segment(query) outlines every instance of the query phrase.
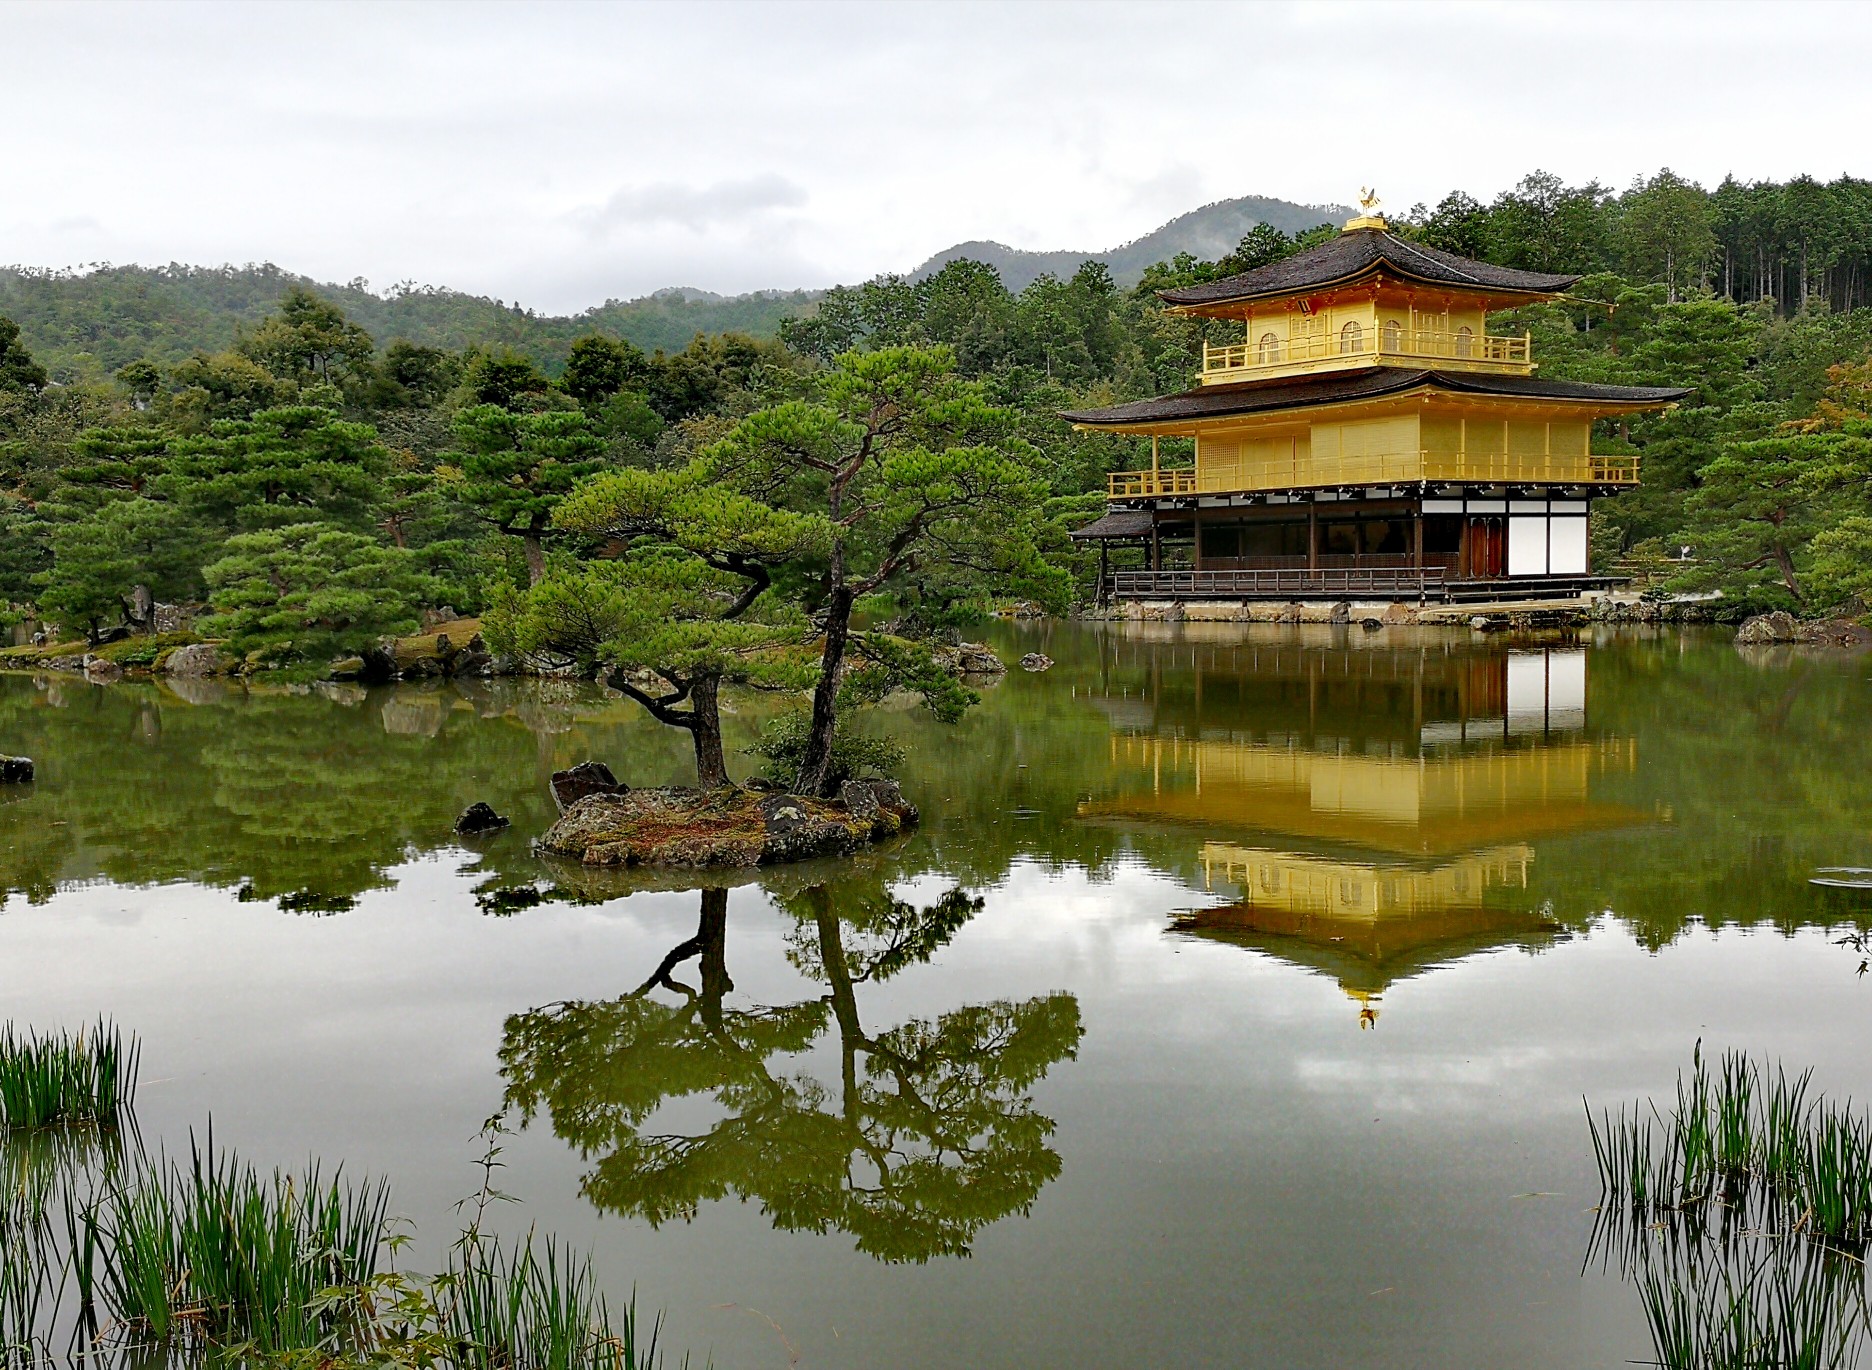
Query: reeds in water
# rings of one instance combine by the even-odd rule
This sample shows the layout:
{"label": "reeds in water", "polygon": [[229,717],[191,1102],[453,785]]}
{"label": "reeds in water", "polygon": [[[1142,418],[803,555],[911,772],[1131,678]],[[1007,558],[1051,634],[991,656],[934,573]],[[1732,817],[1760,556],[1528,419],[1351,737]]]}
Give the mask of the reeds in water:
{"label": "reeds in water", "polygon": [[132,1347],[152,1349],[171,1362],[230,1358],[261,1363],[392,1363],[472,1370],[636,1370],[657,1364],[658,1319],[645,1346],[639,1343],[634,1303],[614,1320],[587,1261],[548,1239],[507,1245],[480,1232],[500,1151],[498,1120],[491,1120],[474,1220],[454,1239],[445,1273],[427,1280],[396,1270],[387,1184],[352,1181],[338,1171],[262,1172],[228,1152],[191,1140],[186,1163],[146,1152],[133,1124],[138,1042],[102,1020],[86,1033],[42,1035],[0,1027],[0,1370]]}
{"label": "reeds in water", "polygon": [[62,1032],[43,1035],[18,1030],[10,1022],[0,1027],[0,1131],[60,1128],[119,1128],[129,1117],[133,1108],[140,1047],[135,1035],[128,1036],[102,1019],[90,1029],[73,1034]]}
{"label": "reeds in water", "polygon": [[510,1248],[497,1241],[473,1238],[461,1244],[447,1274],[437,1282],[443,1292],[437,1307],[439,1326],[460,1370],[507,1370],[512,1366],[533,1370],[609,1370],[658,1364],[659,1317],[652,1325],[648,1344],[639,1345],[634,1299],[615,1324],[588,1261],[547,1238],[538,1244],[532,1234]]}
{"label": "reeds in water", "polygon": [[0,1367],[33,1364],[42,1351],[40,1331],[61,1294],[63,1271],[37,1257],[54,1241],[50,1215],[52,1191],[51,1171],[41,1166],[7,1167],[5,1192],[0,1194]]}
{"label": "reeds in water", "polygon": [[1872,1121],[1864,1112],[1811,1097],[1811,1071],[1791,1076],[1779,1066],[1765,1067],[1731,1051],[1712,1074],[1698,1050],[1689,1077],[1679,1077],[1674,1107],[1664,1114],[1647,1105],[1587,1116],[1605,1207],[1620,1207],[1655,1217],[1698,1215],[1728,1222],[1744,1221],[1771,1234],[1799,1230],[1848,1252],[1862,1253],[1872,1238]]}
{"label": "reeds in water", "polygon": [[[398,1271],[387,1185],[356,1181],[313,1164],[301,1171],[264,1173],[208,1141],[180,1161],[125,1148],[83,1156],[69,1148],[33,1147],[30,1164],[0,1166],[9,1186],[0,1196],[0,1370],[137,1350],[171,1363],[339,1364],[348,1362],[423,1365],[449,1370],[644,1370],[657,1364],[660,1318],[640,1343],[634,1305],[612,1315],[588,1261],[547,1238],[508,1245],[479,1231],[480,1217],[456,1238],[443,1274],[427,1279]],[[21,1157],[16,1139],[0,1148],[0,1163]]]}
{"label": "reeds in water", "polygon": [[1794,1075],[1731,1051],[1712,1072],[1698,1049],[1689,1076],[1680,1076],[1670,1109],[1642,1105],[1587,1117],[1603,1194],[1591,1248],[1639,1286],[1658,1364],[1676,1370],[1843,1370],[1856,1364],[1872,1328],[1864,1258],[1872,1231],[1872,1121],[1849,1105],[1832,1104],[1812,1093],[1810,1071]]}
{"label": "reeds in water", "polygon": [[205,1147],[192,1146],[187,1165],[158,1158],[112,1186],[80,1212],[74,1267],[84,1321],[95,1322],[100,1311],[141,1338],[155,1342],[247,1347],[265,1356],[312,1347],[345,1337],[347,1311],[323,1297],[333,1289],[364,1287],[375,1277],[390,1200],[386,1184],[352,1184],[336,1173],[325,1179],[316,1163],[297,1174],[264,1174],[227,1153],[216,1153],[211,1138]]}

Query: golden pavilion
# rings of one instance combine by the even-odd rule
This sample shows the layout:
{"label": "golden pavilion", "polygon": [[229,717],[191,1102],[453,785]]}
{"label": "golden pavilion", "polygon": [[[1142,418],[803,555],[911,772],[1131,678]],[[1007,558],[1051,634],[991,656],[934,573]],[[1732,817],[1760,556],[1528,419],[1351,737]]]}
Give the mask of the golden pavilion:
{"label": "golden pavilion", "polygon": [[[1199,384],[1181,393],[1063,416],[1080,428],[1151,437],[1152,468],[1109,476],[1107,515],[1073,535],[1083,541],[1144,548],[1143,567],[1108,574],[1104,593],[1131,599],[1499,599],[1576,594],[1608,583],[1589,574],[1588,533],[1593,501],[1638,483],[1638,457],[1592,452],[1595,421],[1672,405],[1689,391],[1540,379],[1530,337],[1490,333],[1490,313],[1561,298],[1578,276],[1521,271],[1463,258],[1393,234],[1368,194],[1367,212],[1349,221],[1339,236],[1306,252],[1222,280],[1159,292],[1171,312],[1242,323],[1243,342],[1205,346]],[[1194,440],[1194,464],[1169,468],[1160,461],[1161,438]]]}

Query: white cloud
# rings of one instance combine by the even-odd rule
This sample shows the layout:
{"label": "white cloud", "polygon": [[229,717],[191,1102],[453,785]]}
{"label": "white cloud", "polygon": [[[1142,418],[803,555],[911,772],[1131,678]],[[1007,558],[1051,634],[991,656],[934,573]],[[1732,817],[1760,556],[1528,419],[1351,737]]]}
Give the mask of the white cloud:
{"label": "white cloud", "polygon": [[595,237],[610,238],[624,230],[655,225],[675,225],[698,234],[724,228],[739,228],[778,209],[803,207],[809,198],[804,188],[780,175],[769,173],[736,180],[721,181],[701,188],[666,182],[618,190],[601,205],[578,210],[573,217]]}

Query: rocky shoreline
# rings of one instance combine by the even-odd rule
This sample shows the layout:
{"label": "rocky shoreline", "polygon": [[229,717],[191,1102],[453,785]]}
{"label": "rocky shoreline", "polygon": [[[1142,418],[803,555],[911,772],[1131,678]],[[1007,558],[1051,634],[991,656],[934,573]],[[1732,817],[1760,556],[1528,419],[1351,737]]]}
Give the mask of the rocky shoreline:
{"label": "rocky shoreline", "polygon": [[1134,601],[1080,612],[1085,621],[1134,622],[1224,622],[1358,626],[1370,630],[1399,626],[1464,626],[1486,628],[1581,626],[1592,623],[1713,623],[1718,621],[1715,603],[1705,600],[1653,600],[1604,596],[1589,599],[1519,605],[1410,604],[1393,601],[1296,601],[1274,600]]}
{"label": "rocky shoreline", "polygon": [[1841,617],[1813,620],[1798,619],[1783,610],[1745,619],[1738,629],[1735,641],[1738,647],[1758,647],[1792,645],[1856,648],[1872,645],[1872,629],[1855,619]]}
{"label": "rocky shoreline", "polygon": [[[492,654],[475,619],[444,621],[418,635],[386,640],[362,654],[334,659],[321,667],[269,650],[237,656],[221,642],[201,639],[186,631],[123,638],[96,647],[71,642],[0,649],[0,670],[57,671],[83,675],[93,683],[110,683],[123,678],[260,677],[287,669],[295,678],[373,684],[432,679],[519,678],[575,679],[581,674],[574,668],[523,657]],[[936,649],[936,658],[964,677],[980,679],[1005,674],[1007,666],[986,644],[966,642]]]}

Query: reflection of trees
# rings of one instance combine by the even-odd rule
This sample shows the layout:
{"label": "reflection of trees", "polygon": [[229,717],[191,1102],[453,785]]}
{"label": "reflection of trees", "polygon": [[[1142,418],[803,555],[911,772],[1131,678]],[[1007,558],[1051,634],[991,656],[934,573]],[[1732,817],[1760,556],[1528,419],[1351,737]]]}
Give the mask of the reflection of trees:
{"label": "reflection of trees", "polygon": [[[551,681],[467,681],[314,692],[222,681],[126,682],[102,688],[79,681],[0,675],[0,750],[35,756],[40,780],[0,806],[0,906],[13,891],[43,902],[62,885],[99,876],[131,885],[190,879],[309,912],[344,908],[360,893],[390,885],[389,868],[417,853],[455,844],[453,819],[469,802],[486,799],[515,820],[516,835],[479,845],[484,871],[532,880],[540,870],[521,835],[543,830],[555,812],[545,781],[553,768],[601,754],[635,780],[661,780],[682,762],[658,734],[589,685]],[[176,692],[206,685],[199,704]],[[421,718],[422,729],[402,728],[405,718]]]}
{"label": "reflection of trees", "polygon": [[[298,694],[256,682],[126,682],[100,689],[75,679],[0,674],[0,750],[36,756],[41,779],[0,808],[0,891],[42,901],[62,886],[99,876],[134,885],[186,879],[323,909],[390,883],[390,869],[411,855],[455,845],[452,820],[470,802],[484,799],[515,820],[512,833],[479,844],[481,892],[500,911],[553,897],[613,898],[656,882],[643,872],[622,873],[617,884],[547,870],[526,845],[556,814],[545,785],[551,769],[596,755],[634,785],[682,778],[686,743],[585,682],[464,680]],[[1872,925],[1872,903],[1850,892],[1815,892],[1805,883],[1817,865],[1872,865],[1872,731],[1863,726],[1864,665],[1821,655],[1760,664],[1723,641],[1671,633],[1593,653],[1591,730],[1629,741],[1635,769],[1594,778],[1592,799],[1665,820],[1621,830],[1540,837],[1519,912],[1551,905],[1554,920],[1574,926],[1609,910],[1649,946],[1667,943],[1693,922]],[[908,746],[905,790],[923,809],[922,827],[866,858],[891,879],[933,871],[977,887],[999,880],[1016,861],[1109,874],[1131,859],[1197,884],[1204,840],[1288,849],[1265,832],[1080,819],[1081,806],[1158,783],[1152,764],[1110,744],[1112,736],[1174,739],[1190,724],[1263,733],[1280,714],[1249,684],[1267,669],[1244,647],[1237,669],[1207,673],[1201,710],[1193,699],[1192,651],[1234,625],[1148,625],[1162,642],[1112,626],[1007,630],[1002,654],[1041,647],[1059,663],[1043,676],[1014,672],[954,728],[881,708],[867,724]],[[1410,683],[1419,639],[1390,646],[1327,635],[1336,668]],[[731,748],[752,737],[770,700],[733,698]],[[1354,751],[1397,741],[1392,721],[1343,724]],[[200,687],[205,703],[187,703],[176,691]],[[1161,721],[1141,705],[1166,698]],[[1393,708],[1369,694],[1374,715]]]}
{"label": "reflection of trees", "polygon": [[[748,1008],[727,1006],[726,890],[704,890],[697,934],[672,949],[642,986],[617,1000],[556,1005],[510,1018],[501,1053],[509,1101],[530,1116],[544,1107],[557,1133],[595,1160],[584,1189],[598,1207],[659,1222],[693,1216],[704,1201],[736,1196],[753,1201],[783,1230],[847,1231],[860,1249],[889,1262],[967,1254],[978,1230],[1001,1217],[1026,1212],[1061,1164],[1048,1142],[1054,1123],[1033,1108],[1029,1091],[1057,1061],[1075,1054],[1081,1031],[1076,998],[1066,993],[965,1007],[880,1031],[867,1030],[859,1006],[864,990],[933,955],[981,906],[958,889],[919,907],[874,886],[862,891],[819,885],[781,902],[797,921],[788,958],[826,991],[796,1003]],[[836,1036],[838,1078],[830,1084],[787,1067],[784,1058],[806,1052],[830,1029]],[[711,1102],[719,1120],[694,1131],[659,1131],[659,1111],[676,1100]],[[694,986],[676,976],[690,959],[697,962]]]}
{"label": "reflection of trees", "polygon": [[1563,921],[1585,920],[1608,908],[1648,947],[1665,946],[1692,925],[1751,925],[1770,921],[1785,932],[1816,924],[1872,925],[1872,912],[1860,901],[1832,899],[1806,883],[1819,865],[1872,864],[1866,834],[1872,822],[1872,733],[1863,726],[1864,661],[1847,655],[1820,653],[1767,664],[1740,653],[1726,639],[1668,632],[1593,654],[1591,661],[1594,723],[1633,740],[1640,766],[1628,776],[1609,776],[1595,797],[1668,816],[1668,825],[1545,844],[1530,883],[1532,894],[1550,900]]}

